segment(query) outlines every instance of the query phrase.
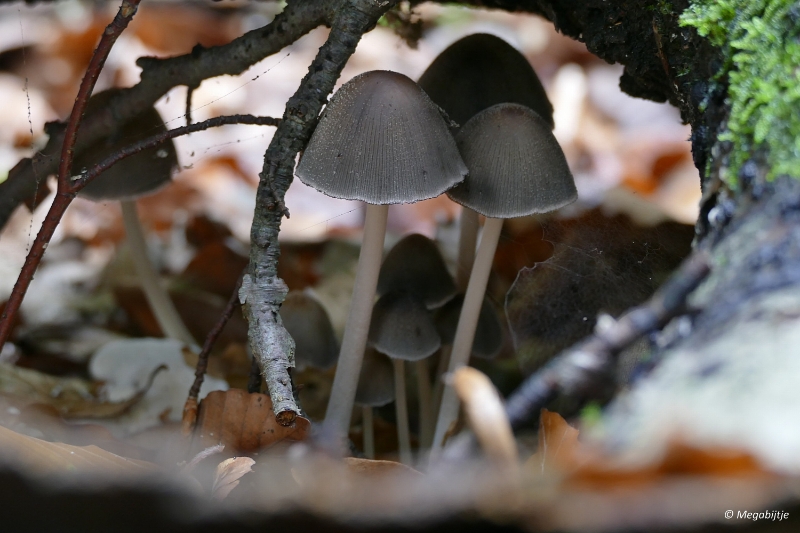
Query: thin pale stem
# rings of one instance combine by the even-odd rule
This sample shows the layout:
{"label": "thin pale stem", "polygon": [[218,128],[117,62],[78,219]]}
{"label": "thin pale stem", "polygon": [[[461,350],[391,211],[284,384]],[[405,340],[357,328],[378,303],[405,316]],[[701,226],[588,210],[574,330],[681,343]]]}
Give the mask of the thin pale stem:
{"label": "thin pale stem", "polygon": [[459,247],[458,252],[458,259],[456,273],[456,283],[460,292],[466,291],[474,261],[477,239],[479,228],[479,216],[477,212],[467,207],[463,207],[460,219]]}
{"label": "thin pale stem", "polygon": [[413,460],[411,452],[410,435],[408,416],[405,377],[405,361],[400,359],[392,359],[394,370],[395,402],[396,412],[396,422],[398,438],[398,445],[400,462],[406,465],[411,465]]}
{"label": "thin pale stem", "polygon": [[418,395],[419,429],[420,448],[428,448],[432,440],[434,425],[431,384],[428,369],[428,358],[413,363],[415,367]]}
{"label": "thin pale stem", "polygon": [[[495,252],[503,224],[503,219],[487,218],[473,268],[459,319],[448,368],[448,372],[452,373],[460,367],[467,365],[471,351],[480,312]],[[459,404],[457,396],[451,387],[445,387],[438,415],[432,450],[434,452],[441,449],[446,433],[458,415]]]}
{"label": "thin pale stem", "polygon": [[173,303],[161,283],[158,275],[148,257],[146,241],[140,224],[135,201],[127,200],[121,202],[123,219],[131,254],[138,277],[148,302],[165,336],[171,338],[179,340],[190,346],[196,346],[197,344],[182,321]]}
{"label": "thin pale stem", "polygon": [[344,439],[348,430],[360,371],[366,346],[379,271],[382,258],[388,210],[388,206],[367,204],[364,233],[350,308],[340,352],[339,359],[324,423],[326,432],[337,439]]}
{"label": "thin pale stem", "polygon": [[368,459],[375,459],[374,425],[373,416],[373,410],[372,406],[362,405],[362,426],[363,448],[364,455]]}

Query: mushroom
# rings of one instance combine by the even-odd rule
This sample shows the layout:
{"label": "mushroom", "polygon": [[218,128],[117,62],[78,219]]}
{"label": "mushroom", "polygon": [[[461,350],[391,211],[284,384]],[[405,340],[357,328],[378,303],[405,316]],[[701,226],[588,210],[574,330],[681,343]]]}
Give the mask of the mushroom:
{"label": "mushroom", "polygon": [[[137,211],[135,199],[154,192],[169,182],[173,168],[177,165],[177,155],[172,139],[157,146],[144,150],[121,161],[97,176],[80,191],[78,195],[93,201],[120,200],[125,230],[135,267],[147,299],[165,336],[179,340],[190,345],[197,344],[183,323],[173,303],[160,283],[159,276],[148,259],[147,247]],[[152,135],[168,131],[156,109],[151,107],[118,128],[115,134],[94,144],[76,156],[73,168],[85,168],[95,163],[105,156]],[[87,105],[86,113],[104,107],[120,89],[111,89],[93,95]]]}
{"label": "mushroom", "polygon": [[394,375],[392,365],[388,357],[371,348],[367,348],[364,355],[354,402],[362,407],[362,424],[363,446],[364,455],[370,459],[374,459],[375,455],[373,415],[373,409],[387,404],[395,399],[395,390],[393,385]]}
{"label": "mushroom", "polygon": [[355,77],[339,89],[325,109],[296,169],[296,173],[300,180],[330,196],[367,202],[364,233],[350,309],[331,395],[324,423],[328,433],[342,439],[347,433],[360,368],[365,348],[381,259],[389,204],[414,202],[437,196],[463,180],[467,171],[439,109],[412,80],[400,74],[387,71],[371,71]]}
{"label": "mushroom", "polygon": [[[547,122],[529,108],[518,104],[499,104],[483,111],[472,118],[460,131],[457,141],[461,152],[470,170],[469,177],[460,185],[448,193],[451,199],[468,207],[487,217],[483,233],[472,270],[453,345],[449,367],[450,372],[467,364],[494,255],[504,219],[552,211],[572,202],[578,197],[574,182],[564,155]],[[457,416],[459,402],[451,389],[446,389],[443,395],[434,436],[434,449],[441,447],[447,429]]]}
{"label": "mushroom", "polygon": [[[446,267],[445,262],[434,241],[420,234],[411,234],[400,240],[389,252],[383,262],[379,276],[377,290],[379,297],[394,291],[405,291],[413,295],[429,309],[441,306],[455,295],[456,288],[452,278]],[[419,404],[419,436],[422,443],[429,443],[432,437],[433,425],[433,408],[431,388],[427,357],[414,362]]]}
{"label": "mushroom", "polygon": [[411,293],[398,291],[388,293],[380,298],[374,308],[369,333],[369,344],[379,352],[389,356],[392,360],[394,371],[395,399],[400,457],[402,464],[412,463],[406,394],[404,361],[420,361],[436,352],[441,344],[434,322],[425,306]]}
{"label": "mushroom", "polygon": [[280,309],[280,315],[285,328],[295,341],[295,366],[299,371],[309,367],[325,370],[332,367],[336,362],[338,355],[338,345],[330,318],[326,310],[309,289],[302,291],[289,291]]}
{"label": "mushroom", "polygon": [[[504,103],[515,103],[527,106],[543,117],[552,130],[554,124],[552,106],[538,77],[526,58],[512,46],[500,38],[489,34],[473,34],[456,41],[437,57],[419,79],[419,84],[434,101],[447,112],[450,118],[463,125],[476,114],[494,105]],[[478,213],[464,205],[459,222],[459,242],[456,269],[456,283],[460,292],[466,291],[474,259],[479,226]],[[443,387],[442,374],[449,364],[450,348],[444,348],[440,356],[433,406],[438,406]]]}

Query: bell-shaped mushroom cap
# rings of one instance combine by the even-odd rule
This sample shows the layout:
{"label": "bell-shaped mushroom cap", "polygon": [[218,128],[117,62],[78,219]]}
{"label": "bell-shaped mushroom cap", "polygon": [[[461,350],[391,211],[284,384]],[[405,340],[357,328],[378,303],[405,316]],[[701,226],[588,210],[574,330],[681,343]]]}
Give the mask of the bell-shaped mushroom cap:
{"label": "bell-shaped mushroom cap", "polygon": [[355,399],[356,404],[374,407],[379,407],[394,401],[395,396],[393,364],[387,356],[371,348],[367,348],[364,354]]}
{"label": "bell-shaped mushroom cap", "polygon": [[462,126],[474,115],[487,108],[500,103],[518,103],[531,108],[542,116],[552,130],[553,124],[553,108],[539,79],[532,67],[521,53],[500,38],[487,34],[474,34],[457,41],[439,55],[419,79],[419,84],[432,100],[444,109],[452,119]]}
{"label": "bell-shaped mushroom cap", "polygon": [[285,328],[295,341],[295,358],[297,368],[301,370],[307,366],[322,369],[331,368],[338,358],[338,345],[328,313],[317,299],[309,291],[289,291],[280,310],[280,314]]}
{"label": "bell-shaped mushroom cap", "polygon": [[[79,192],[80,196],[96,201],[107,199],[118,200],[131,199],[151,193],[169,182],[173,168],[177,166],[177,157],[173,140],[168,140],[158,146],[144,150],[120,161],[96,177]],[[114,134],[97,142],[76,155],[73,165],[73,172],[77,172],[99,162],[106,157],[132,144],[157,134],[168,131],[158,112],[151,107],[119,127]],[[87,114],[106,106],[113,96],[119,93],[120,89],[111,89],[92,95],[87,104]]]}
{"label": "bell-shaped mushroom cap", "polygon": [[421,360],[431,355],[440,347],[441,343],[432,318],[425,306],[411,294],[403,292],[393,292],[382,296],[376,303],[374,307],[368,337],[370,345],[380,352],[385,354],[392,358],[413,361]]}
{"label": "bell-shaped mushroom cap", "polygon": [[436,196],[462,181],[467,172],[447,126],[437,107],[415,82],[403,75],[387,71],[371,71],[353,78],[335,93],[322,115],[315,131],[297,166],[296,173],[302,182],[330,196],[366,202],[377,205],[415,202]]}
{"label": "bell-shaped mushroom cap", "polygon": [[561,148],[545,121],[531,109],[517,104],[499,104],[477,114],[464,125],[457,137],[458,146],[469,169],[469,176],[463,183],[447,192],[451,199],[488,217],[509,218],[553,211],[574,201],[578,197],[574,181]]}
{"label": "bell-shaped mushroom cap", "polygon": [[[478,358],[491,359],[497,356],[502,347],[503,339],[503,329],[499,317],[495,308],[488,299],[484,299],[481,307],[471,353]],[[464,294],[458,294],[440,309],[436,311],[435,320],[436,328],[443,344],[451,344],[454,340],[464,298]]]}
{"label": "bell-shaped mushroom cap", "polygon": [[456,286],[435,243],[423,235],[411,234],[400,240],[388,253],[382,264],[377,285],[377,295],[382,296],[393,291],[406,291],[421,301],[429,308],[439,307],[455,295]]}

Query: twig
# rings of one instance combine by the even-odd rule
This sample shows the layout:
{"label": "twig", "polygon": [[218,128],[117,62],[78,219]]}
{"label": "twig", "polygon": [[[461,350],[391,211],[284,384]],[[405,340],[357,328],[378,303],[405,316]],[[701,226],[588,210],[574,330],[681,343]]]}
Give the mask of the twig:
{"label": "twig", "polygon": [[277,277],[277,262],[280,252],[278,241],[278,234],[283,214],[283,210],[263,208],[277,201],[279,206],[290,184],[296,155],[306,144],[312,132],[318,116],[343,68],[364,33],[374,27],[381,15],[394,5],[397,1],[377,2],[370,0],[345,0],[338,5],[328,38],[321,48],[296,92],[288,101],[283,118],[266,152],[256,199],[256,206],[251,233],[250,265],[240,293],[249,327],[250,346],[254,357],[259,361],[272,400],[274,412],[279,423],[286,425],[291,424],[299,411],[294,399],[288,368],[294,366],[294,342],[280,322],[278,312],[288,290],[282,280]]}
{"label": "twig", "polygon": [[[269,25],[251,31],[225,45],[211,48],[195,47],[191,53],[169,58],[141,58],[136,62],[142,69],[141,80],[136,86],[122,90],[109,101],[108,105],[86,116],[81,125],[81,134],[75,147],[76,153],[112,134],[117,124],[126,122],[149,108],[173,87],[181,85],[198,86],[205,79],[223,75],[239,75],[259,61],[278,52],[310,31],[327,21],[330,0],[290,0],[284,10]],[[31,158],[22,159],[9,173],[8,177],[0,186],[0,230],[4,226],[16,207],[34,194],[37,179],[55,173],[59,161],[56,157],[65,137],[64,124],[50,123],[45,128],[49,138],[47,146]]]}
{"label": "twig", "polygon": [[46,248],[57,226],[71,202],[79,191],[100,174],[121,160],[149,148],[156,146],[169,139],[214,127],[233,124],[277,126],[281,120],[270,117],[259,117],[251,115],[218,116],[201,122],[167,131],[148,138],[120,150],[90,168],[75,179],[68,180],[65,190],[59,181],[59,190],[27,257],[11,295],[0,319],[0,349],[7,340],[13,319],[19,308]]}
{"label": "twig", "polygon": [[236,309],[239,305],[238,293],[242,280],[241,275],[235,289],[231,295],[224,310],[216,323],[207,336],[198,358],[195,375],[195,379],[189,391],[188,398],[192,398],[197,399],[207,370],[209,356],[220,334]]}
{"label": "twig", "polygon": [[123,0],[119,10],[112,22],[107,26],[93,54],[80,86],[65,132],[57,178],[58,190],[56,197],[28,254],[22,269],[0,319],[0,349],[4,345],[9,335],[14,317],[20,306],[43,254],[61,218],[75,196],[75,192],[71,190],[69,177],[77,134],[85,107],[104,63],[114,43],[135,14],[140,0]]}
{"label": "twig", "polygon": [[186,125],[188,126],[192,124],[192,107],[191,109],[193,93],[198,86],[193,86],[189,85],[191,86],[187,86],[187,90],[185,108],[185,117]]}
{"label": "twig", "polygon": [[512,427],[518,428],[538,414],[541,408],[560,393],[571,395],[585,395],[595,389],[599,382],[603,382],[617,355],[640,337],[663,326],[684,309],[686,298],[710,272],[710,259],[705,251],[695,251],[647,302],[629,311],[613,324],[603,329],[560,354],[541,370],[526,379],[508,400],[506,410]]}

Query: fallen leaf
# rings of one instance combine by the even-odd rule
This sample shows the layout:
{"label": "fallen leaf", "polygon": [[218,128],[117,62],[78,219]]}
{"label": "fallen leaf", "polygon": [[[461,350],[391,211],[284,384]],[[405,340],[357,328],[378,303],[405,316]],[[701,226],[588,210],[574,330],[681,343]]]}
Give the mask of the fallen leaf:
{"label": "fallen leaf", "polygon": [[130,459],[113,454],[93,445],[87,446],[75,446],[61,443],[49,442],[15,432],[0,425],[0,456],[7,462],[21,467],[31,472],[48,475],[52,474],[67,473],[81,474],[90,473],[117,474],[140,474],[157,471],[157,465],[143,461]]}
{"label": "fallen leaf", "polygon": [[72,377],[64,378],[51,376],[37,371],[0,363],[0,393],[23,401],[28,404],[42,404],[54,407],[62,417],[69,418],[112,418],[124,413],[143,398],[160,368],[152,370],[146,382],[137,390],[133,390],[131,395],[126,399],[118,401],[106,401],[97,396],[99,383]]}
{"label": "fallen leaf", "polygon": [[422,476],[422,473],[408,466],[398,462],[383,460],[374,460],[350,457],[344,458],[345,464],[351,473],[373,477],[380,477],[389,475],[410,474],[417,476]]}
{"label": "fallen leaf", "polygon": [[226,449],[241,453],[258,451],[272,446],[282,441],[300,441],[305,440],[310,429],[310,421],[299,416],[291,426],[283,426],[278,423],[272,410],[272,403],[268,395],[248,392],[240,389],[233,389],[226,391],[213,391],[199,405],[196,427],[190,449],[195,453],[205,448],[222,443]]}
{"label": "fallen leaf", "polygon": [[211,492],[212,498],[219,500],[225,499],[234,488],[239,485],[240,479],[247,473],[252,471],[252,467],[255,463],[254,459],[247,457],[235,457],[224,460],[217,465],[215,476]]}
{"label": "fallen leaf", "polygon": [[537,451],[526,463],[526,467],[530,472],[543,473],[550,469],[571,470],[575,465],[577,452],[579,431],[569,425],[563,417],[557,413],[542,409],[540,416],[540,422],[538,436],[538,446]]}

